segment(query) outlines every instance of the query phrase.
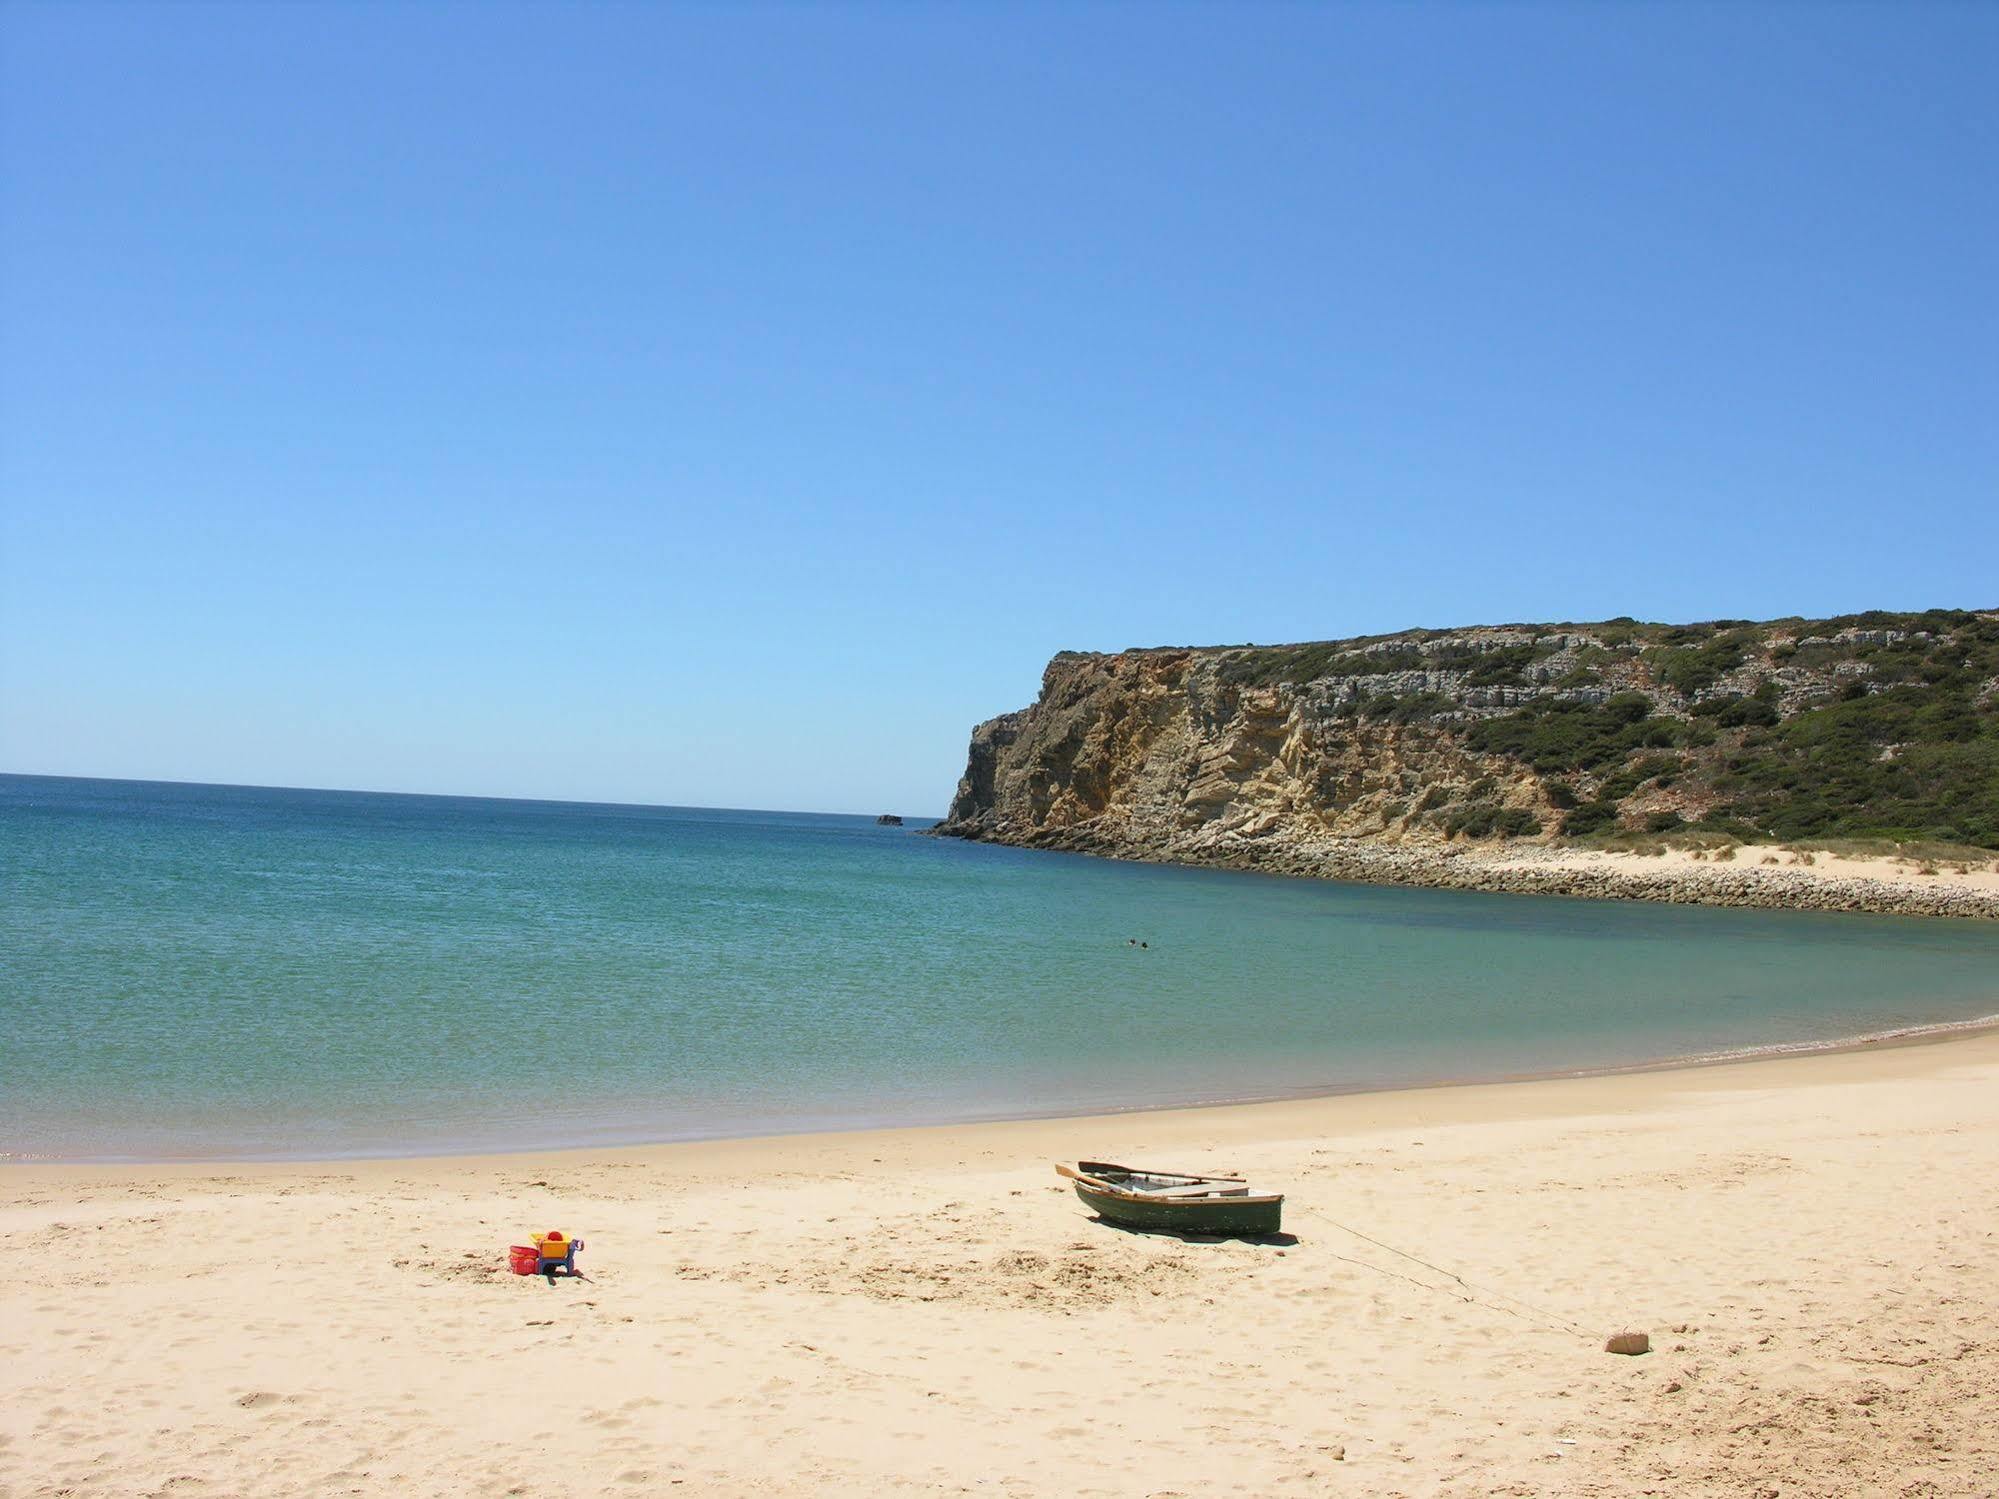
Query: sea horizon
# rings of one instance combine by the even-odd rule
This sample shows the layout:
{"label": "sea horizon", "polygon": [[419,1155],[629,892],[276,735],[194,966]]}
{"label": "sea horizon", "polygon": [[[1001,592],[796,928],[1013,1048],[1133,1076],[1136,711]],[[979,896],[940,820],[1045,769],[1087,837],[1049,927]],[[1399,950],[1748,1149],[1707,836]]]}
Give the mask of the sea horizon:
{"label": "sea horizon", "polygon": [[143,787],[176,787],[235,791],[284,792],[394,798],[423,798],[446,801],[524,803],[540,805],[708,812],[733,812],[790,816],[873,817],[888,814],[934,823],[943,821],[943,814],[897,812],[893,807],[851,812],[820,809],[734,806],[721,804],[659,802],[455,792],[440,792],[354,787],[313,786],[276,782],[207,781],[166,777],[129,777],[0,770],[0,781],[92,782]]}

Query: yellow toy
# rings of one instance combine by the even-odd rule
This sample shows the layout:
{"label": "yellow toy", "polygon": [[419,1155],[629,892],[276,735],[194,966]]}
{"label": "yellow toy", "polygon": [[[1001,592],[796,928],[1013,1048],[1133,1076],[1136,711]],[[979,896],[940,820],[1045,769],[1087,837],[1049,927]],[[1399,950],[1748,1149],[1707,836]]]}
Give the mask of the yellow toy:
{"label": "yellow toy", "polygon": [[539,1273],[551,1276],[559,1272],[569,1275],[576,1275],[575,1256],[584,1246],[583,1240],[567,1238],[560,1230],[552,1230],[545,1234],[538,1233],[531,1235],[537,1252]]}

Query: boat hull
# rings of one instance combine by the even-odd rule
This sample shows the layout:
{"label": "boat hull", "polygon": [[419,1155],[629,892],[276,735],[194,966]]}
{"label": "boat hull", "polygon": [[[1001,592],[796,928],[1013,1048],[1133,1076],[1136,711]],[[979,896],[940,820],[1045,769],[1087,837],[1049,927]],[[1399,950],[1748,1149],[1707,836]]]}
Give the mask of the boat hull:
{"label": "boat hull", "polygon": [[1159,1199],[1101,1191],[1080,1180],[1073,1182],[1079,1198],[1107,1222],[1145,1231],[1200,1235],[1258,1237],[1278,1234],[1281,1230],[1282,1196],[1211,1197],[1190,1199]]}

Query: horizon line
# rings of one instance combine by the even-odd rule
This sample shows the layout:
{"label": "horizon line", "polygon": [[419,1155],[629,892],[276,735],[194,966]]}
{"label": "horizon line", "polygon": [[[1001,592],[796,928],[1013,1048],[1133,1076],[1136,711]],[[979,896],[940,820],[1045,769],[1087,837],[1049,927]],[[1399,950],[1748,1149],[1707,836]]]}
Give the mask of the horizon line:
{"label": "horizon line", "polygon": [[0,779],[24,779],[90,781],[129,785],[194,787],[210,789],[308,792],[364,796],[384,796],[473,801],[498,801],[561,806],[622,808],[649,810],[685,810],[838,817],[867,817],[890,815],[942,821],[942,815],[897,813],[887,809],[882,812],[851,812],[796,808],[752,807],[487,794],[397,790],[360,787],[324,787],[258,783],[214,782],[166,778],[90,775],[25,771],[0,770]]}

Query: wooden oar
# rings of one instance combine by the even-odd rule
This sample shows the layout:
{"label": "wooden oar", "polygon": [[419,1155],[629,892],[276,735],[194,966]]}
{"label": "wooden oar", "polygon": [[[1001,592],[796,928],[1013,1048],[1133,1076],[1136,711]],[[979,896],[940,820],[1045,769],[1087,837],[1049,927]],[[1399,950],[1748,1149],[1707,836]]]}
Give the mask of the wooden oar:
{"label": "wooden oar", "polygon": [[1085,1174],[1065,1164],[1059,1162],[1054,1165],[1058,1174],[1066,1178],[1083,1183],[1104,1191],[1114,1191],[1119,1190],[1110,1184]]}

